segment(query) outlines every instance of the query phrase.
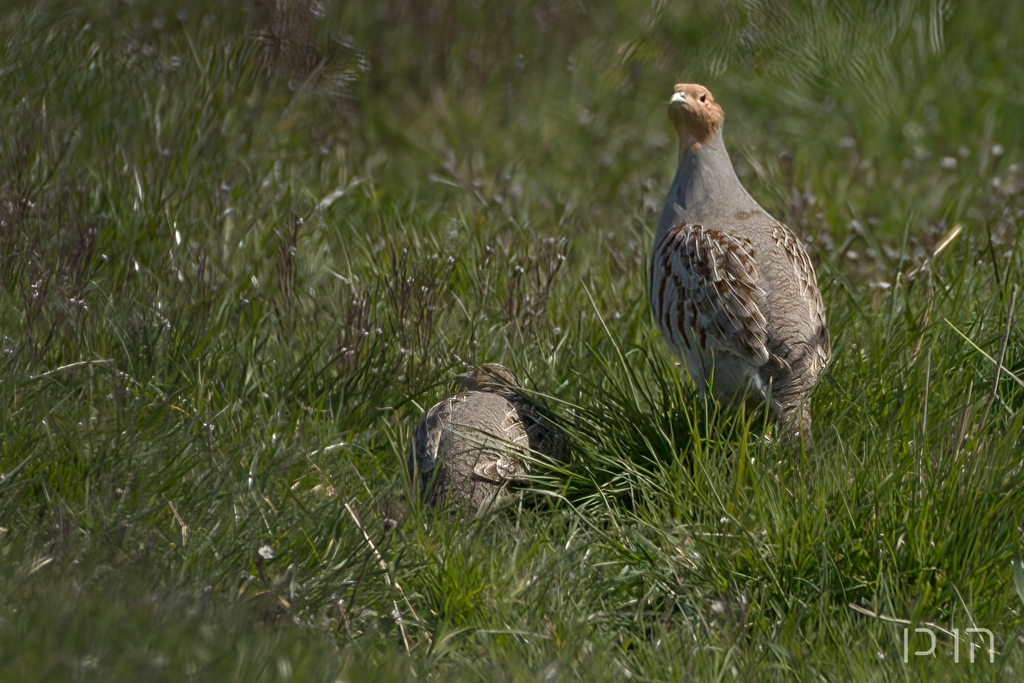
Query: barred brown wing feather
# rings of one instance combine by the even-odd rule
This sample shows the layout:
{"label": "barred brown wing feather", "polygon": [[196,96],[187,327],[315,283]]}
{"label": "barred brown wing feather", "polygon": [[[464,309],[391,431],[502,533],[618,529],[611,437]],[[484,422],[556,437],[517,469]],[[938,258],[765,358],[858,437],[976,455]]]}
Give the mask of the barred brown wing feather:
{"label": "barred brown wing feather", "polygon": [[506,457],[500,457],[496,459],[484,461],[475,465],[473,469],[473,476],[480,480],[496,485],[500,485],[518,480],[522,474],[523,469],[514,459]]}
{"label": "barred brown wing feather", "polygon": [[710,352],[727,352],[760,367],[769,361],[767,322],[761,310],[764,294],[757,283],[757,276],[751,244],[745,238],[729,235],[722,231],[696,224],[682,224],[670,230],[656,243],[652,257],[650,279],[650,301],[654,315],[664,335],[676,351],[688,349],[704,354]]}

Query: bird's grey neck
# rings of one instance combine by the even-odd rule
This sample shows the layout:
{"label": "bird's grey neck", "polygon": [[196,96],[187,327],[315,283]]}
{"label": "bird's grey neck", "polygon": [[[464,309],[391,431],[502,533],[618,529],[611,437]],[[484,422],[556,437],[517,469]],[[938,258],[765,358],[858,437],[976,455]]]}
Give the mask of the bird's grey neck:
{"label": "bird's grey neck", "polygon": [[727,220],[731,213],[761,211],[760,207],[742,186],[735,172],[723,141],[721,128],[706,143],[690,146],[682,150],[678,168],[657,228],[656,239],[669,229],[681,223],[693,223],[711,225]]}

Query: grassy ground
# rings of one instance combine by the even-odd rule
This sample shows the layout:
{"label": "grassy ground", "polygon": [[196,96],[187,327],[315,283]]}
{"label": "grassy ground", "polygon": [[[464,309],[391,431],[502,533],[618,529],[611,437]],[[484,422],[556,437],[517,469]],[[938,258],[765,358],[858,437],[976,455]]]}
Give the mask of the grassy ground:
{"label": "grassy ground", "polygon": [[[570,680],[1014,680],[1024,668],[1024,569],[1023,526],[1024,331],[1006,318],[1022,275],[1024,11],[1019,3],[913,3],[848,10],[771,3],[481,2],[394,0],[323,7],[306,2],[190,3],[47,0],[0,9],[0,667],[0,680]],[[756,198],[810,241],[833,328],[834,359],[815,392],[815,448],[798,456],[755,436],[761,415],[739,420],[698,399],[651,324],[644,279],[654,223],[674,168],[675,146],[664,108],[672,83],[704,82],[727,110],[726,136],[739,174]],[[460,523],[411,503],[402,474],[406,443],[424,408],[452,389],[452,374],[484,360],[514,368],[572,431],[573,462],[540,478],[532,504],[490,519]],[[904,664],[904,623],[991,629],[995,662],[939,632],[935,655],[915,657],[929,639],[911,631]],[[389,532],[384,517],[408,504],[406,523]],[[937,256],[933,253],[957,223],[963,232]]]}

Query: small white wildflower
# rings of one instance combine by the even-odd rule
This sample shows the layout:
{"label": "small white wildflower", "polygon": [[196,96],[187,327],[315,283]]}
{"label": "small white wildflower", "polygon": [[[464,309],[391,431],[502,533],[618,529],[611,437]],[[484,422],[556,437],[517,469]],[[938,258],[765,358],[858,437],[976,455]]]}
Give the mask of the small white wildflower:
{"label": "small white wildflower", "polygon": [[269,545],[265,545],[259,548],[258,553],[264,560],[270,560],[274,559],[275,555],[274,551]]}

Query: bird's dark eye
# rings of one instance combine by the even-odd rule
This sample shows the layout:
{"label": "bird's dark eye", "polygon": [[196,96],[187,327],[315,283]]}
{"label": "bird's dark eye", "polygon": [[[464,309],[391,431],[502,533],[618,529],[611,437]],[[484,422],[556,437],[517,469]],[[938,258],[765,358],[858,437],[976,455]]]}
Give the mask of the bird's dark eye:
{"label": "bird's dark eye", "polygon": [[706,102],[707,96],[707,94],[706,93],[702,93],[699,98],[702,103]]}

